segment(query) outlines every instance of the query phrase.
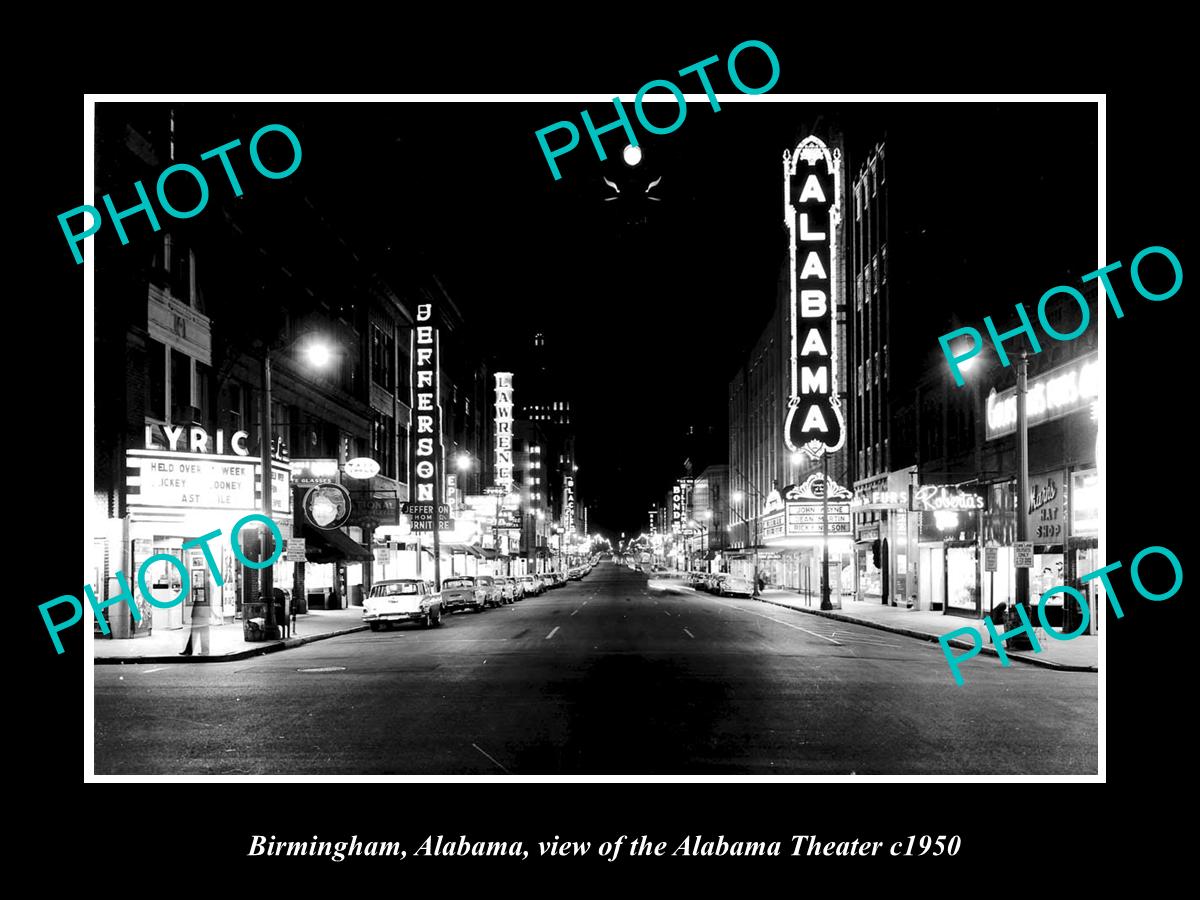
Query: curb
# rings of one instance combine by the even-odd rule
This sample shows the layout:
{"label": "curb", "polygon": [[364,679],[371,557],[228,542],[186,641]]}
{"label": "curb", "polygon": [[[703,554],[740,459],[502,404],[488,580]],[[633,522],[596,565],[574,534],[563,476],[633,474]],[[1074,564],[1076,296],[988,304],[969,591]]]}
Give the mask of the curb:
{"label": "curb", "polygon": [[[834,612],[797,607],[778,601],[758,597],[753,599],[772,605],[812,615],[893,633],[912,638],[935,642],[941,642],[938,635],[861,619]],[[1006,653],[1008,659],[1022,662],[1028,664],[1063,671],[1088,672],[1097,673],[1097,666],[1084,666],[1053,662],[1036,657],[1022,654]],[[972,650],[972,645],[960,639],[952,639],[946,643],[958,649]],[[981,649],[984,654],[999,658],[999,654],[994,648],[985,645]]]}
{"label": "curb", "polygon": [[265,642],[260,646],[221,655],[203,656],[182,656],[177,654],[169,656],[108,657],[93,658],[94,665],[120,664],[181,664],[230,662],[295,648],[313,642],[367,630],[368,625],[360,625],[351,628],[304,637],[290,638],[285,640]]}

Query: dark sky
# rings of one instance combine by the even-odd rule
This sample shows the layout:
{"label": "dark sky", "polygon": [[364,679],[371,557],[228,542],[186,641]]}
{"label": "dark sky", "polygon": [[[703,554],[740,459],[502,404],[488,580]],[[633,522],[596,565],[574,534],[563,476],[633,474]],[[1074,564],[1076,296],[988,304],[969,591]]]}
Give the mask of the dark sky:
{"label": "dark sky", "polygon": [[[580,493],[593,510],[590,524],[610,533],[644,528],[646,509],[664,494],[690,451],[683,437],[688,427],[724,435],[728,381],[770,316],[787,241],[782,221],[781,151],[830,124],[843,130],[855,170],[862,145],[884,138],[905,151],[906,206],[891,205],[892,228],[920,228],[945,260],[928,271],[928,292],[901,301],[919,303],[950,299],[968,321],[1023,300],[1029,308],[1045,289],[1095,268],[1096,116],[1088,104],[856,104],[726,103],[715,113],[707,103],[691,103],[682,127],[670,135],[649,136],[635,124],[645,157],[635,170],[622,163],[623,133],[604,135],[609,161],[599,162],[578,116],[585,104],[472,103],[239,105],[233,114],[245,122],[246,137],[264,122],[285,122],[301,136],[303,166],[284,182],[254,181],[246,191],[302,190],[361,257],[387,265],[423,264],[432,267],[498,363],[520,370],[519,354],[533,330],[542,330],[562,360],[560,377],[576,412]],[[553,181],[533,132],[565,118],[582,130],[579,147],[558,159],[563,178]],[[652,120],[669,122],[674,106],[647,105]],[[586,103],[598,125],[612,120],[609,106]],[[645,199],[645,185],[661,176],[654,203]],[[723,462],[718,436],[716,453],[694,462]],[[618,197],[603,177],[623,188]]]}

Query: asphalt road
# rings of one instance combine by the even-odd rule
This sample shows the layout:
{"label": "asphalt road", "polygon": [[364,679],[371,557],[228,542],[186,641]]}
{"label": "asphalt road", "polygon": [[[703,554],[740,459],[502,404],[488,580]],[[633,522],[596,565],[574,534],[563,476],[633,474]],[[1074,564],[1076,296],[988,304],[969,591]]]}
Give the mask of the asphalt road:
{"label": "asphalt road", "polygon": [[965,687],[955,686],[938,645],[743,599],[718,598],[681,587],[668,587],[613,563],[601,563],[584,579],[500,609],[449,616],[440,628],[357,633],[235,663],[95,666],[95,771],[99,774],[830,774],[1003,773],[1094,774],[1097,770],[1097,676],[975,658]]}

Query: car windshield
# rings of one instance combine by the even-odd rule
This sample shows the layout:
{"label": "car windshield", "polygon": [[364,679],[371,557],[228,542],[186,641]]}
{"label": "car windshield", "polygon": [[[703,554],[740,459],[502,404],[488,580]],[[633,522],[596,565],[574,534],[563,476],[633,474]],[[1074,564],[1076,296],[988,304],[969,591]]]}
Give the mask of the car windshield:
{"label": "car windshield", "polygon": [[415,582],[401,582],[397,583],[376,585],[373,589],[372,596],[389,596],[407,594],[414,594],[418,593],[418,584]]}
{"label": "car windshield", "polygon": [[443,588],[450,588],[465,587],[469,588],[473,586],[471,579],[467,578],[453,578],[442,581]]}

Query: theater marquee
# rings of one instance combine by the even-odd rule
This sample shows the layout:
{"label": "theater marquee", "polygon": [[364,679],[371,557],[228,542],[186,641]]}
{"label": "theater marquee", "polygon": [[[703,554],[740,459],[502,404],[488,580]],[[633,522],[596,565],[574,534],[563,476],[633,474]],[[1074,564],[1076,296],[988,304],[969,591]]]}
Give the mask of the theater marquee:
{"label": "theater marquee", "polygon": [[802,451],[814,460],[843,447],[845,435],[844,421],[837,394],[837,370],[835,316],[842,289],[838,277],[837,229],[840,223],[840,148],[831,149],[820,139],[811,135],[799,143],[793,153],[783,152],[785,219],[789,232],[790,324],[790,395],[785,426],[785,441],[790,452]]}

